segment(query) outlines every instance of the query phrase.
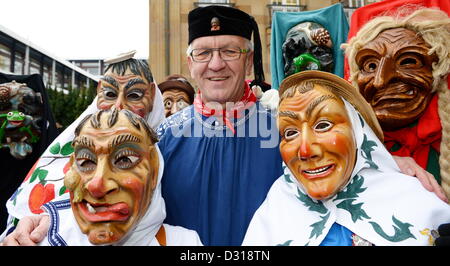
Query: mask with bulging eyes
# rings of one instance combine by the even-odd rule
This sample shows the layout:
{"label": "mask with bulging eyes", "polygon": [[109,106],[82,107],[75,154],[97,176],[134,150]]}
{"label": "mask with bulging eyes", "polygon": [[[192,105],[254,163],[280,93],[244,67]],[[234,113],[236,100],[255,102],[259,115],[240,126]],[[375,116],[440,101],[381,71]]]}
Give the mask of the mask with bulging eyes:
{"label": "mask with bulging eyes", "polygon": [[286,77],[298,72],[306,70],[319,70],[328,72],[332,72],[333,68],[333,63],[332,42],[330,34],[324,27],[319,24],[311,22],[303,22],[293,27],[287,32],[285,40],[282,46],[283,56],[285,64],[284,69],[285,78]]}
{"label": "mask with bulging eyes", "polygon": [[165,112],[165,116],[167,117],[189,106],[190,102],[189,97],[187,93],[181,90],[177,89],[173,88],[175,89],[168,89],[164,91],[162,95],[163,97]]}

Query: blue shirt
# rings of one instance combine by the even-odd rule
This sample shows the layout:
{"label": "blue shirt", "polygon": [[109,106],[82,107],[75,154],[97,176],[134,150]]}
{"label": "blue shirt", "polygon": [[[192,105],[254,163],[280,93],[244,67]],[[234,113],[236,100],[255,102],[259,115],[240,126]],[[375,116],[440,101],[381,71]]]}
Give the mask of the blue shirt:
{"label": "blue shirt", "polygon": [[273,183],[282,173],[282,161],[279,150],[279,136],[274,115],[266,111],[258,102],[246,111],[244,116],[233,121],[235,134],[227,127],[219,124],[216,117],[206,117],[201,115],[194,110],[193,106],[186,108],[166,119],[157,131],[161,141],[158,144],[165,162],[164,172],[162,180],[162,195],[166,202],[167,216],[165,222],[172,225],[176,225],[197,231],[204,245],[241,245],[247,228],[254,213],[264,200],[268,191]]}
{"label": "blue shirt", "polygon": [[330,229],[324,240],[321,242],[320,246],[352,246],[353,244],[352,236],[353,234],[350,230],[340,224],[334,223]]}

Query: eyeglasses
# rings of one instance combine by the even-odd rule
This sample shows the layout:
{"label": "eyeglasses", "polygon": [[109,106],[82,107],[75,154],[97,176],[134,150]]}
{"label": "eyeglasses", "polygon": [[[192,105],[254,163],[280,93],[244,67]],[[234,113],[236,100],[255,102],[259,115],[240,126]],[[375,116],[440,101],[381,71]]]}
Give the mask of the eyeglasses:
{"label": "eyeglasses", "polygon": [[194,61],[197,62],[208,62],[210,61],[212,57],[213,51],[218,51],[220,56],[222,60],[227,61],[231,61],[239,59],[242,53],[248,53],[250,49],[243,49],[236,47],[223,47],[221,48],[201,48],[193,49],[190,54]]}

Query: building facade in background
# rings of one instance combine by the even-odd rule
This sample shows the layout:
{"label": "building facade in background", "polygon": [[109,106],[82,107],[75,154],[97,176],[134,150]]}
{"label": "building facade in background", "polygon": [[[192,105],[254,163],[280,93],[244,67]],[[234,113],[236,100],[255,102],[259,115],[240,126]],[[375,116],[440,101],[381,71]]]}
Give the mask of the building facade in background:
{"label": "building facade in background", "polygon": [[104,72],[105,68],[105,64],[103,59],[69,59],[68,61],[80,68],[95,76],[100,77]]}
{"label": "building facade in background", "polygon": [[[100,79],[108,65],[103,62],[107,59],[69,59],[68,61],[78,67],[93,75],[97,78]],[[139,58],[137,58],[138,60],[147,61],[147,59]]]}
{"label": "building facade in background", "polygon": [[92,74],[80,68],[66,60],[57,57],[28,41],[6,28],[0,25],[0,72],[19,75],[40,74],[46,87],[61,89],[76,88],[74,89],[96,87],[99,79],[98,76]]}
{"label": "building facade in background", "polygon": [[266,81],[271,83],[270,66],[270,56],[271,20],[273,12],[295,12],[319,9],[328,6],[338,3],[342,4],[348,17],[353,13],[354,9],[380,0],[283,0],[276,1],[266,0],[173,0],[150,0],[150,32],[149,63],[153,73],[157,81],[162,81],[167,76],[173,74],[180,74],[188,78],[193,85],[196,86],[195,82],[191,79],[187,64],[186,53],[188,38],[188,13],[193,9],[200,6],[213,5],[222,5],[234,7],[244,11],[252,15],[258,23],[261,38],[263,59]]}

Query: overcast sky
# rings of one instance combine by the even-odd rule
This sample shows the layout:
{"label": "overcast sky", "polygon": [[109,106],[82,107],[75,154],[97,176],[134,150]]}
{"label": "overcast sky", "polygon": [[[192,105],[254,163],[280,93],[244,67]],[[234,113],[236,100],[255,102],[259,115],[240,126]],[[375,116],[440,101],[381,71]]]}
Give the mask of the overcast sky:
{"label": "overcast sky", "polygon": [[48,52],[62,59],[71,59],[108,58],[127,51],[137,50],[136,58],[147,58],[149,51],[149,0],[0,0],[0,7],[2,11],[0,15],[0,24],[25,39],[33,43]]}

